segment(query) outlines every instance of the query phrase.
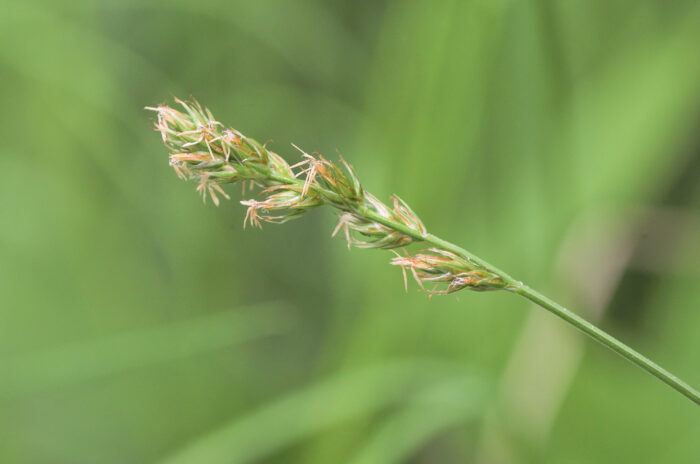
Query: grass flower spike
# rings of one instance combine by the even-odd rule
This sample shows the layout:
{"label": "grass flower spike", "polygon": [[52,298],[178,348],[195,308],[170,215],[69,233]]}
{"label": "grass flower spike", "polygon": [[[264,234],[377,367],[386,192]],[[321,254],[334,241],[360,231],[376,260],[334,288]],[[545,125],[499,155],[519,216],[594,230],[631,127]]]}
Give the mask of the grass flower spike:
{"label": "grass flower spike", "polygon": [[[209,197],[218,206],[220,196],[230,198],[220,185],[235,182],[259,188],[259,197],[241,201],[248,208],[243,224],[261,228],[264,222],[281,223],[300,216],[311,209],[326,204],[336,208],[339,219],[333,235],[342,231],[349,247],[394,249],[404,247],[414,242],[423,241],[428,234],[422,222],[406,203],[397,196],[391,197],[391,206],[384,203],[363,188],[352,166],[341,157],[340,166],[319,155],[311,155],[296,147],[301,152],[302,160],[293,166],[263,145],[235,130],[226,128],[196,102],[187,102],[175,99],[181,110],[163,105],[149,109],[157,112],[156,129],[160,132],[165,145],[171,150],[170,163],[180,178],[198,181],[197,190],[205,200]],[[450,293],[466,288],[477,290],[501,289],[507,286],[504,280],[486,269],[447,250],[432,247],[428,252],[394,259],[391,263],[409,270],[423,289],[426,282],[435,285],[430,292],[436,294]]]}
{"label": "grass flower spike", "polygon": [[[220,197],[230,198],[221,185],[238,182],[252,190],[258,189],[258,197],[240,202],[248,208],[243,223],[262,228],[262,222],[281,223],[301,216],[308,211],[325,204],[336,209],[339,219],[333,235],[341,232],[350,247],[391,249],[395,255],[390,264],[401,267],[406,285],[408,272],[428,294],[449,294],[465,289],[480,291],[493,290],[507,290],[524,297],[568,322],[586,334],[652,374],[700,405],[700,393],[655,363],[579,316],[466,250],[429,233],[423,223],[405,202],[396,196],[391,197],[391,206],[384,203],[363,188],[352,166],[341,157],[339,165],[317,154],[309,154],[295,146],[301,153],[301,161],[292,165],[262,144],[215,120],[210,111],[201,107],[196,101],[188,102],[176,99],[179,109],[164,105],[146,108],[157,113],[155,127],[170,152],[170,164],[180,178],[198,181],[197,189],[205,200],[208,196],[218,206]],[[405,247],[415,242],[423,244],[427,249],[411,254]]]}

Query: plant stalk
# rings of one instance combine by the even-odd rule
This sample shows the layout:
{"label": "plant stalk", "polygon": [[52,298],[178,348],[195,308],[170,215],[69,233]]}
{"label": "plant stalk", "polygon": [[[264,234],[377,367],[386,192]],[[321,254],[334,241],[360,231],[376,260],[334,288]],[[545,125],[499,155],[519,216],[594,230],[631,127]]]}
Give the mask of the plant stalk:
{"label": "plant stalk", "polygon": [[[462,248],[427,232],[421,221],[402,200],[393,196],[393,210],[363,190],[352,168],[343,160],[349,174],[343,174],[339,168],[321,157],[317,159],[303,152],[305,160],[293,166],[258,143],[231,129],[226,129],[195,101],[194,105],[175,99],[187,112],[182,113],[166,106],[148,109],[159,112],[156,128],[171,151],[171,164],[181,178],[199,178],[198,190],[206,197],[207,191],[217,205],[216,192],[228,198],[218,183],[250,181],[266,188],[268,198],[264,201],[249,200],[241,203],[249,206],[246,217],[254,225],[260,226],[259,207],[264,211],[293,210],[288,215],[261,217],[269,222],[281,222],[326,202],[343,212],[338,227],[344,226],[349,245],[382,248],[404,247],[413,241],[426,243],[433,246],[428,253],[395,257],[392,264],[401,266],[404,272],[410,268],[416,280],[446,284],[448,289],[434,293],[445,294],[467,288],[474,290],[505,289],[524,297],[561,318],[595,340],[642,368],[699,405],[700,393],[689,385],[639,353],[594,325],[496,267]],[[375,239],[361,242],[351,240],[349,230]],[[306,166],[294,175],[293,167]],[[306,179],[297,179],[302,174],[306,174]]]}
{"label": "plant stalk", "polygon": [[692,387],[651,360],[596,326],[549,298],[512,277],[498,268],[458,246],[444,240],[432,234],[422,236],[404,225],[386,219],[367,210],[362,212],[374,220],[387,226],[395,228],[408,235],[433,245],[455,253],[500,276],[508,285],[509,290],[529,300],[559,317],[584,333],[629,361],[639,366],[700,406],[700,393]]}
{"label": "plant stalk", "polygon": [[700,393],[688,384],[638,352],[586,320],[533,289],[525,285],[515,291],[515,292],[554,314],[572,325],[584,333],[661,380],[700,406]]}
{"label": "plant stalk", "polygon": [[[452,252],[468,260],[482,268],[499,275],[508,285],[507,289],[529,300],[552,313],[570,324],[585,334],[656,377],[700,406],[700,393],[692,387],[651,360],[601,329],[549,298],[512,277],[504,271],[453,243],[448,242],[432,234],[421,234],[403,224],[384,217],[367,208],[360,208],[358,212],[372,220],[399,231],[415,239]],[[315,185],[310,188],[329,200],[338,200],[336,193]],[[278,180],[289,184],[304,183],[298,179],[288,178],[279,178]]]}
{"label": "plant stalk", "polygon": [[431,234],[422,237],[409,228],[385,219],[375,214],[371,211],[362,211],[374,220],[387,226],[396,228],[408,235],[457,254],[500,276],[509,284],[509,290],[529,300],[564,320],[585,334],[656,377],[698,405],[700,405],[700,393],[688,384],[640,353],[626,345],[616,338],[537,291],[518,281],[500,269],[466,250]]}

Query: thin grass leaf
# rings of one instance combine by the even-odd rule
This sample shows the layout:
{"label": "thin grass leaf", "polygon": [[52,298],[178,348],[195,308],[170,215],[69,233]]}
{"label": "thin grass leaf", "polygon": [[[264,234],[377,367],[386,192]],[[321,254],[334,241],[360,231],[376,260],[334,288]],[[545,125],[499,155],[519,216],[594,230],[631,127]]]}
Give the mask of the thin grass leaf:
{"label": "thin grass leaf", "polygon": [[[483,385],[484,378],[476,374],[465,374],[464,366],[427,359],[404,359],[348,372],[342,372],[312,384],[300,390],[268,403],[248,414],[233,420],[229,423],[184,446],[162,461],[161,464],[192,464],[205,462],[209,464],[228,464],[256,462],[320,432],[355,418],[374,413],[401,400],[405,394],[425,386],[458,380],[464,385],[470,381],[474,385]],[[476,390],[469,389],[464,393],[467,405],[479,401],[480,397]]]}
{"label": "thin grass leaf", "polygon": [[82,383],[93,379],[182,358],[199,355],[287,331],[291,328],[294,318],[286,304],[279,302],[270,302],[246,308],[241,308],[201,316],[187,320],[113,335],[90,341],[86,341],[53,348],[49,350],[0,359],[0,399],[28,395],[38,392]]}

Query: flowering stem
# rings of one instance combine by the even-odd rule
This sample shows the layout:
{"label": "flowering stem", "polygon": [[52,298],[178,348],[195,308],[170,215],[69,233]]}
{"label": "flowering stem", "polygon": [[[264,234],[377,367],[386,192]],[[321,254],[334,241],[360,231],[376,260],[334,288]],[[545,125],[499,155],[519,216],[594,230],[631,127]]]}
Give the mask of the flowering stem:
{"label": "flowering stem", "polygon": [[519,295],[524,297],[554,314],[575,327],[585,334],[658,378],[700,406],[700,393],[692,387],[654,362],[606,332],[549,298],[512,277],[498,268],[460,247],[444,240],[432,234],[427,234],[423,236],[415,236],[415,232],[399,223],[395,223],[379,216],[370,211],[363,211],[368,217],[389,227],[397,229],[408,235],[424,241],[436,247],[450,251],[477,264],[483,268],[500,276],[507,284],[506,288]]}
{"label": "flowering stem", "polygon": [[[386,218],[366,208],[360,208],[359,212],[363,215],[390,228],[434,246],[454,253],[501,277],[506,283],[506,288],[556,315],[590,337],[658,378],[700,406],[700,393],[692,387],[651,360],[614,337],[546,296],[515,279],[505,272],[495,266],[462,248],[431,234],[421,234],[401,223]],[[318,192],[325,196],[334,194],[318,187]],[[302,182],[294,178],[293,182]]]}
{"label": "flowering stem", "polygon": [[[641,367],[690,399],[700,406],[700,393],[650,360],[579,316],[515,279],[505,272],[462,248],[430,233],[408,205],[396,196],[392,197],[393,207],[386,205],[362,187],[351,165],[341,159],[344,169],[320,156],[316,157],[302,152],[303,161],[291,166],[281,157],[257,142],[232,129],[227,129],[196,102],[185,102],[175,99],[184,108],[184,112],[163,105],[150,109],[158,113],[156,127],[170,151],[170,163],[180,177],[199,180],[198,189],[206,200],[207,193],[218,206],[218,195],[230,198],[220,185],[237,182],[262,188],[261,195],[266,196],[263,201],[252,199],[241,202],[249,207],[244,223],[260,227],[262,221],[280,223],[300,216],[308,210],[325,204],[337,208],[340,218],[334,234],[342,229],[348,244],[365,248],[401,249],[405,254],[396,253],[391,263],[401,267],[406,280],[408,270],[423,290],[425,284],[434,285],[430,294],[447,294],[466,289],[477,291],[507,290],[524,297],[556,315],[625,358]],[[431,248],[412,255],[404,248],[414,242],[429,244]]]}

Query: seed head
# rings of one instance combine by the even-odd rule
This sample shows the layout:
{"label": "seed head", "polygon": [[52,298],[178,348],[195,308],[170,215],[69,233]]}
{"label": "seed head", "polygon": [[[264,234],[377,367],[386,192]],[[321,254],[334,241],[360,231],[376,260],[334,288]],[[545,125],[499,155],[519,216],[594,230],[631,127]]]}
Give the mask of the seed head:
{"label": "seed head", "polygon": [[[301,153],[302,160],[294,165],[256,141],[231,128],[227,128],[213,117],[212,113],[195,101],[175,100],[180,109],[164,105],[146,108],[157,113],[155,127],[170,152],[170,164],[180,178],[197,180],[197,190],[205,201],[208,195],[216,206],[220,204],[219,196],[230,199],[221,185],[240,181],[245,194],[245,185],[259,189],[257,197],[240,202],[248,208],[243,223],[260,228],[263,222],[283,223],[319,206],[326,204],[337,209],[339,220],[333,235],[342,230],[349,247],[395,249],[405,247],[416,241],[421,241],[428,235],[424,224],[405,202],[397,196],[391,196],[391,208],[364,189],[353,167],[340,156],[340,166],[317,154],[310,154],[295,146]],[[406,271],[410,272],[422,289],[427,282],[436,284],[429,294],[446,294],[465,288],[481,291],[505,287],[504,282],[499,277],[446,250],[431,248],[415,255],[397,253],[391,263],[401,267],[406,281]]]}

